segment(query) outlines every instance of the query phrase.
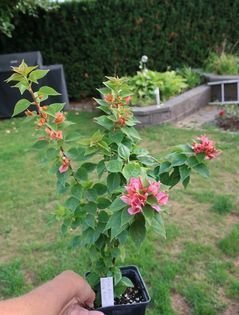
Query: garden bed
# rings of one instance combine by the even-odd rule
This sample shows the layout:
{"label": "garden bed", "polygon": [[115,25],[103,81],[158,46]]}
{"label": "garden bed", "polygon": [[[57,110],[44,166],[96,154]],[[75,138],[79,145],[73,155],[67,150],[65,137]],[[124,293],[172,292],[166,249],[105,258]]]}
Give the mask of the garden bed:
{"label": "garden bed", "polygon": [[141,126],[148,125],[155,125],[167,122],[177,121],[196,111],[202,107],[207,105],[210,99],[210,87],[206,85],[201,85],[172,98],[161,105],[155,105],[144,107],[134,107],[133,110],[135,117],[141,122]]}

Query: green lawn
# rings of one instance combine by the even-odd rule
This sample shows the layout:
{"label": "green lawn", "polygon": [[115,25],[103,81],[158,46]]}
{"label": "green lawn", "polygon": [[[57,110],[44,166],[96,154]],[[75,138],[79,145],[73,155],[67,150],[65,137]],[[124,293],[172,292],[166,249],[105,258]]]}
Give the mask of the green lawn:
{"label": "green lawn", "polygon": [[[210,162],[211,178],[205,180],[193,174],[191,186],[186,190],[180,187],[173,190],[170,195],[169,214],[165,219],[167,228],[167,241],[150,234],[140,250],[130,244],[126,263],[138,265],[150,291],[152,302],[147,314],[152,315],[168,315],[183,314],[204,315],[223,314],[227,308],[233,305],[239,309],[239,156],[239,134],[227,133],[212,128],[200,131],[183,129],[178,129],[170,125],[165,125],[140,130],[143,141],[143,146],[148,148],[154,155],[159,157],[171,149],[174,145],[191,141],[197,135],[206,133],[216,141],[223,154],[216,160]],[[71,250],[68,246],[70,238],[62,238],[59,230],[60,222],[55,222],[52,215],[57,204],[58,197],[55,192],[55,177],[49,174],[47,165],[41,164],[37,154],[31,148],[34,138],[34,130],[23,122],[23,118],[0,121],[0,237],[0,298],[5,298],[21,294],[65,269],[72,269],[82,274],[88,270],[87,254],[84,249]],[[80,113],[79,115],[69,114],[76,123],[81,134],[90,134],[96,127],[92,121],[92,114]]]}

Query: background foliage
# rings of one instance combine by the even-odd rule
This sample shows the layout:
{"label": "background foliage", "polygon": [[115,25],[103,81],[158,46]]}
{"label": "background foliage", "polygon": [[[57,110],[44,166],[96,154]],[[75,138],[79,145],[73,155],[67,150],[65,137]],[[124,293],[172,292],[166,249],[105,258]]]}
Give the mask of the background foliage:
{"label": "background foliage", "polygon": [[40,50],[42,52],[45,64],[63,63],[65,69],[69,93],[71,97],[91,95],[95,94],[95,87],[100,85],[105,75],[133,75],[138,69],[138,61],[143,54],[149,56],[148,67],[153,70],[164,71],[168,66],[175,67],[183,64],[187,64],[193,67],[200,67],[210,51],[220,47],[226,38],[228,44],[235,44],[238,39],[239,31],[238,24],[239,0],[232,1],[214,0],[209,1],[197,0],[180,1],[174,0],[94,0],[90,1],[70,2],[62,3],[58,9],[50,12],[39,11],[40,19],[30,16],[15,15],[15,23],[18,27],[14,30],[12,40],[2,35],[0,41],[0,53]]}

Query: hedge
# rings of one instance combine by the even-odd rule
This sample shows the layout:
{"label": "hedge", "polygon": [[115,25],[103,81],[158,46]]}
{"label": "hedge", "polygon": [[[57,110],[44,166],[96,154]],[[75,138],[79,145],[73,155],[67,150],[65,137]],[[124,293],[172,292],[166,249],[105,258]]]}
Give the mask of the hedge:
{"label": "hedge", "polygon": [[138,69],[140,57],[145,53],[149,58],[148,66],[153,70],[164,70],[169,66],[174,68],[186,63],[193,67],[200,67],[210,51],[222,45],[225,38],[229,44],[237,42],[239,37],[238,17],[239,7],[239,0],[129,0],[90,0],[92,1],[68,2],[61,4],[59,10],[47,13],[40,11],[40,18],[21,16],[15,17],[16,28],[11,39],[2,35],[0,39],[0,53],[41,50],[45,64],[63,63],[65,70],[69,95],[74,98],[95,94],[95,88],[99,86],[106,75],[119,75],[134,74]]}

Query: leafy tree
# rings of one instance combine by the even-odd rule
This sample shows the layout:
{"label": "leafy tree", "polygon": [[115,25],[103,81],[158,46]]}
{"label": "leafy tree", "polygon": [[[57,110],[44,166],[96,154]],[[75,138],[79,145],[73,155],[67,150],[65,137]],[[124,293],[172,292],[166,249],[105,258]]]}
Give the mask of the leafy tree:
{"label": "leafy tree", "polygon": [[11,37],[12,32],[14,29],[14,18],[18,12],[25,14],[36,15],[37,15],[37,10],[40,8],[45,10],[49,10],[54,8],[57,6],[56,5],[49,2],[49,0],[1,0],[0,5],[0,33],[2,33],[9,37]]}

